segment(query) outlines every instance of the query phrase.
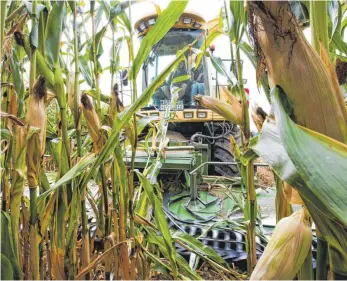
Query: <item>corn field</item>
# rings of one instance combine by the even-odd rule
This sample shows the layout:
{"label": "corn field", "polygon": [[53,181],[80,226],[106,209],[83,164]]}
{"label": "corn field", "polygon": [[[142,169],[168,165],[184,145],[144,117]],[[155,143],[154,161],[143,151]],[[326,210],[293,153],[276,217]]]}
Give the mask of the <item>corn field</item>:
{"label": "corn field", "polygon": [[[155,1],[85,1],[1,0],[1,53],[1,279],[48,280],[84,279],[91,280],[206,279],[201,270],[193,266],[176,250],[178,246],[192,253],[215,274],[213,279],[228,280],[310,280],[347,279],[347,19],[347,2],[343,0],[317,1],[246,1],[222,0],[219,17],[208,23],[208,29],[192,43],[185,45],[142,92],[137,86],[140,73],[153,47],[158,45],[183,14],[189,1],[171,0],[164,10]],[[169,228],[163,201],[163,182],[158,178],[166,158],[167,132],[174,115],[169,106],[161,118],[141,114],[141,109],[148,104],[156,91],[181,64],[191,64],[185,54],[193,48],[197,50],[195,68],[206,59],[212,64],[216,72],[227,79],[228,85],[221,87],[221,98],[198,94],[193,101],[201,108],[210,110],[241,129],[241,142],[230,136],[230,147],[238,166],[244,197],[242,222],[237,227],[245,235],[247,271],[227,262],[215,250],[189,234]],[[276,226],[262,255],[258,255],[256,241],[262,220],[258,205],[255,178],[255,161],[260,157],[271,167],[275,178]],[[242,57],[249,59],[256,72],[254,79],[271,106],[270,113],[259,107],[251,108],[247,99],[244,81]],[[139,49],[135,49],[136,34],[131,11],[138,2],[154,6],[157,12],[157,19],[142,39]],[[227,37],[230,44],[231,69],[227,69],[222,60],[213,54],[212,42],[219,36]],[[131,105],[123,103],[118,73],[125,72],[129,81]],[[149,153],[145,168],[135,168],[137,152],[141,149]],[[108,65],[102,65],[100,60],[105,43],[112,44]],[[315,267],[312,262],[312,228],[313,224],[317,238],[317,253]],[[128,65],[120,65],[120,46],[127,49]],[[170,98],[171,106],[178,103],[178,89]],[[252,122],[259,132],[255,135],[250,132]],[[148,143],[143,148],[139,142],[140,136]],[[310,39],[302,32],[310,27]],[[158,146],[150,145],[149,139],[156,139]],[[101,92],[106,84],[110,92]],[[181,77],[176,83],[190,77]],[[130,157],[124,160],[128,150]],[[201,46],[194,48],[202,40]]]}

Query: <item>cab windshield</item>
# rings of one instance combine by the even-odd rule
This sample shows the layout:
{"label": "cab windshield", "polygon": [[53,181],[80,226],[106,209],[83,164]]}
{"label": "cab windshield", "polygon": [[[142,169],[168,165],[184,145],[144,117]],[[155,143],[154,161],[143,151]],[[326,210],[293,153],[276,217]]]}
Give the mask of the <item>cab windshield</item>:
{"label": "cab windshield", "polygon": [[[198,94],[205,94],[203,63],[200,63],[196,69],[195,64],[197,52],[204,40],[203,35],[204,30],[171,30],[164,38],[153,47],[150,55],[143,65],[143,91],[147,88],[152,81],[175,59],[177,51],[181,50],[186,46],[191,43],[197,38],[201,36],[198,42],[193,47],[193,48],[185,53],[186,61],[181,61],[176,70],[171,73],[166,79],[164,83],[156,90],[148,107],[152,108],[154,107],[163,110],[170,104],[172,90],[179,88],[178,93],[179,98],[175,109],[181,109],[194,106],[195,105],[193,97]],[[175,82],[182,79],[184,81]]]}

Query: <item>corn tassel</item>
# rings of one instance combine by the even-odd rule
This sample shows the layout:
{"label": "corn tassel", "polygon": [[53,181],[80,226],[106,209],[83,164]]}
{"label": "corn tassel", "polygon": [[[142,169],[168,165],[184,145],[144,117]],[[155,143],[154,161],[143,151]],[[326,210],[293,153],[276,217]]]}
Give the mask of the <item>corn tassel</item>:
{"label": "corn tassel", "polygon": [[290,216],[280,220],[275,229],[270,241],[261,257],[252,274],[249,280],[292,280],[298,272],[305,260],[311,246],[312,238],[312,233],[308,214],[305,208],[302,209],[294,213]]}

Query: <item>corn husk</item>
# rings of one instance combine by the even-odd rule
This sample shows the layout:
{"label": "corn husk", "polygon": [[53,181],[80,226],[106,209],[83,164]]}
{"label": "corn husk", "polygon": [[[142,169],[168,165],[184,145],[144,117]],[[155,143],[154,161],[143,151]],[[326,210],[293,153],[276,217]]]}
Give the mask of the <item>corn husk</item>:
{"label": "corn husk", "polygon": [[277,224],[273,234],[265,250],[257,264],[249,280],[293,280],[293,279],[303,264],[311,246],[312,238],[312,233],[308,214],[305,208],[302,209],[294,213],[290,216],[282,219]]}
{"label": "corn husk", "polygon": [[290,185],[286,182],[284,182],[283,187],[283,191],[284,195],[289,203],[293,204],[304,205],[304,203],[301,197],[297,191]]}
{"label": "corn husk", "polygon": [[243,111],[242,106],[240,102],[237,98],[237,97],[232,94],[227,88],[226,86],[221,86],[220,89],[222,91],[220,91],[226,102],[230,104],[232,106],[232,110],[235,114],[239,120],[243,120]]}
{"label": "corn husk", "polygon": [[225,118],[226,120],[231,122],[234,124],[236,124],[240,125],[242,119],[240,119],[237,112],[234,112],[234,110],[233,106],[226,102],[216,98],[208,96],[197,95],[193,98],[199,103],[199,105],[205,108],[209,109]]}
{"label": "corn husk", "polygon": [[[70,109],[73,114],[74,112],[74,100],[75,92],[74,88],[75,84],[75,72],[73,71],[71,71],[69,75],[68,82],[68,104]],[[79,110],[81,109],[81,105],[80,103],[81,97],[79,84],[78,83],[77,98],[78,106]]]}
{"label": "corn husk", "polygon": [[335,70],[337,75],[338,81],[340,85],[347,84],[347,61],[342,61],[341,59],[337,58],[335,66]]}
{"label": "corn husk", "polygon": [[251,116],[257,128],[258,132],[260,132],[267,116],[267,113],[259,106],[257,105],[253,108]]}
{"label": "corn husk", "polygon": [[119,97],[118,84],[116,83],[113,88],[113,90],[111,94],[110,105],[108,114],[109,118],[109,125],[112,126],[113,124],[114,119],[117,114],[118,113],[122,112],[124,109],[123,103],[121,101]]}
{"label": "corn husk", "polygon": [[104,137],[101,131],[101,124],[98,116],[93,106],[92,102],[90,98],[87,94],[83,93],[81,97],[82,110],[86,121],[88,130],[90,135],[93,140],[94,144],[94,152],[96,153],[100,152],[104,143]]}
{"label": "corn husk", "polygon": [[44,153],[45,149],[46,129],[46,108],[45,103],[47,94],[45,77],[40,76],[34,84],[32,93],[31,93],[27,107],[26,120],[27,125],[33,127],[39,128],[41,130],[28,141],[26,158],[27,163],[27,175],[29,187],[37,187],[38,185],[39,171],[41,158]]}
{"label": "corn husk", "polygon": [[46,108],[45,103],[47,95],[46,82],[44,77],[40,76],[35,83],[33,88],[33,92],[30,97],[27,107],[26,120],[27,125],[34,127],[40,128],[39,138],[40,142],[40,156],[44,154],[45,147],[46,129]]}
{"label": "corn husk", "polygon": [[342,93],[336,82],[336,73],[334,67],[330,67],[331,62],[327,51],[320,57],[305,38],[304,34],[296,22],[287,1],[249,1],[248,5],[249,9],[250,36],[253,37],[259,68],[266,65],[271,89],[276,85],[280,86],[293,104],[294,111],[293,113],[296,123],[345,143],[347,139],[347,111],[343,101]]}
{"label": "corn husk", "polygon": [[46,106],[47,107],[51,102],[55,97],[56,99],[56,94],[50,91],[47,91]]}

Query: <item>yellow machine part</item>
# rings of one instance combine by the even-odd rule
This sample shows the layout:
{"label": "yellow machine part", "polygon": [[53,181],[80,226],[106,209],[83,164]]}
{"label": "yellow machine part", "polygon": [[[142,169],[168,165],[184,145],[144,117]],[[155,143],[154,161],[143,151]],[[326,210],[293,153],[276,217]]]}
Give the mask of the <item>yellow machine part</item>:
{"label": "yellow machine part", "polygon": [[[174,28],[180,29],[181,28],[186,29],[199,29],[206,30],[206,24],[205,20],[201,17],[200,16],[189,13],[183,13],[173,27]],[[135,23],[135,29],[138,31],[141,23],[146,23],[151,19],[155,19],[159,16],[156,14],[154,14],[143,18]],[[151,28],[152,27],[147,25],[149,24],[146,24],[146,29],[138,33],[139,38],[140,37],[146,35],[146,34]],[[184,18],[188,18],[191,19],[190,23],[184,23]],[[196,27],[195,23],[196,24],[197,22],[200,26],[197,28]]]}
{"label": "yellow machine part", "polygon": [[[209,110],[203,109],[186,109],[178,111],[175,112],[171,112],[172,116],[171,122],[176,122],[183,123],[188,122],[195,123],[199,122],[218,121],[225,121],[225,118]],[[148,110],[139,112],[143,115],[149,116],[153,116],[164,117],[165,113],[165,111],[152,110]]]}

